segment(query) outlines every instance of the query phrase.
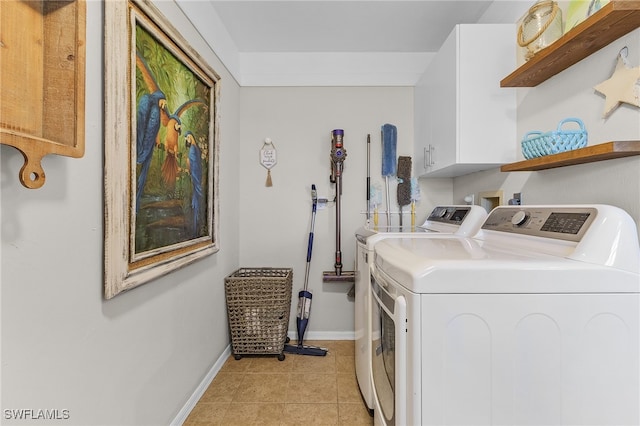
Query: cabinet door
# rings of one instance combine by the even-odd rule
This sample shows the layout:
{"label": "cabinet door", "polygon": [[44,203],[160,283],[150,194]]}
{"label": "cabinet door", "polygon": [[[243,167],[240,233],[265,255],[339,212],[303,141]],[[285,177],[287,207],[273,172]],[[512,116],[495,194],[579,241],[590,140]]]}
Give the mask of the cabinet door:
{"label": "cabinet door", "polygon": [[432,126],[429,101],[432,88],[429,84],[428,72],[425,72],[414,88],[414,176],[420,176],[428,172],[430,161],[430,152],[432,145],[432,136],[431,132]]}
{"label": "cabinet door", "polygon": [[438,52],[415,88],[415,111],[416,159],[424,159],[416,169],[416,175],[432,177],[452,177],[495,167],[516,160],[516,102],[514,89],[500,88],[500,78],[515,65],[514,25],[506,24],[458,24]]}
{"label": "cabinet door", "polygon": [[500,78],[508,74],[516,62],[514,41],[515,33],[513,25],[459,25],[458,88],[458,115],[457,126],[458,162],[462,164],[477,164],[479,169],[484,164],[497,166],[512,161],[516,158],[516,102],[514,89],[500,87]]}
{"label": "cabinet door", "polygon": [[429,73],[430,81],[429,113],[431,117],[431,139],[430,166],[426,171],[433,172],[457,163],[457,141],[458,103],[459,91],[458,84],[459,72],[458,61],[459,25],[454,30],[445,41],[434,59]]}
{"label": "cabinet door", "polygon": [[455,137],[456,105],[456,60],[457,26],[435,56],[425,72],[414,88],[414,114],[415,156],[416,160],[415,173],[419,176],[439,169],[455,162],[455,146],[451,142]]}

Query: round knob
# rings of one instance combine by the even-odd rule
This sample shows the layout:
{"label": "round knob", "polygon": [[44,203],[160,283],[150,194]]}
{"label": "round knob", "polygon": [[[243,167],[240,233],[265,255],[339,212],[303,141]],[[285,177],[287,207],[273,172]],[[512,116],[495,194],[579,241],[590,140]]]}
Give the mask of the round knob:
{"label": "round knob", "polygon": [[517,211],[513,216],[511,220],[511,223],[515,226],[520,226],[524,224],[528,219],[529,218],[529,214],[527,212],[523,211]]}
{"label": "round knob", "polygon": [[436,217],[442,218],[446,215],[447,211],[445,208],[441,208],[437,210],[435,214]]}

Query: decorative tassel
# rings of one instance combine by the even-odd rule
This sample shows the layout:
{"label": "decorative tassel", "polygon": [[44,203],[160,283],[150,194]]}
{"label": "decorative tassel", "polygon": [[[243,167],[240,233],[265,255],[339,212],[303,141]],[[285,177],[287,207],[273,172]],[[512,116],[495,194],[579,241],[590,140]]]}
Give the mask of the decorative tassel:
{"label": "decorative tassel", "polygon": [[272,180],[270,172],[270,170],[268,170],[266,182],[266,187],[272,187]]}

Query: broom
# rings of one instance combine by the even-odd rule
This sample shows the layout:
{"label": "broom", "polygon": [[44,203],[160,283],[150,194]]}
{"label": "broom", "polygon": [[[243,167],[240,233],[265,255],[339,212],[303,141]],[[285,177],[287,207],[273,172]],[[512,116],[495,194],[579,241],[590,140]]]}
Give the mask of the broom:
{"label": "broom", "polygon": [[411,171],[412,161],[411,157],[405,156],[398,157],[397,176],[398,180],[397,195],[397,199],[399,207],[399,226],[402,227],[403,223],[403,207],[409,205],[411,202]]}

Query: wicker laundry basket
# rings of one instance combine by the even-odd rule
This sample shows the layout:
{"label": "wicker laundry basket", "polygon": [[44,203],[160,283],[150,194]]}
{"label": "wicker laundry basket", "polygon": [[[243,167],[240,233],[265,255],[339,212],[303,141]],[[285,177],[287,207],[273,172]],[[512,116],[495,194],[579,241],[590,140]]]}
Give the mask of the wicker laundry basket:
{"label": "wicker laundry basket", "polygon": [[241,268],[225,279],[225,289],[229,326],[234,357],[238,360],[244,355],[263,355],[270,354],[277,355],[280,361],[284,360],[284,346],[286,342],[290,313],[293,270],[289,268]]}

